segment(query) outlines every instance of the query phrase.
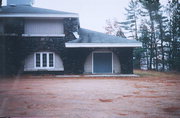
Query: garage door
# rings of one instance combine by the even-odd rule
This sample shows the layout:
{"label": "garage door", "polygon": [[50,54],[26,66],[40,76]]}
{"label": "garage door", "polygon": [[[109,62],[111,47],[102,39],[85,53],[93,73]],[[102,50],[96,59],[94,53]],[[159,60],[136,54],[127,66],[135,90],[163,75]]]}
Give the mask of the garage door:
{"label": "garage door", "polygon": [[93,73],[112,73],[112,53],[93,53]]}

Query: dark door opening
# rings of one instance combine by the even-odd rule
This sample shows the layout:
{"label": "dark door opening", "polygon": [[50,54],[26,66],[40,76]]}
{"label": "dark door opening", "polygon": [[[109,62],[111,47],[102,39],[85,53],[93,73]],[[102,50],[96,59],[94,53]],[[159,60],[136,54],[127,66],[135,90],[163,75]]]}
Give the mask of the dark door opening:
{"label": "dark door opening", "polygon": [[112,53],[93,53],[93,73],[112,73]]}

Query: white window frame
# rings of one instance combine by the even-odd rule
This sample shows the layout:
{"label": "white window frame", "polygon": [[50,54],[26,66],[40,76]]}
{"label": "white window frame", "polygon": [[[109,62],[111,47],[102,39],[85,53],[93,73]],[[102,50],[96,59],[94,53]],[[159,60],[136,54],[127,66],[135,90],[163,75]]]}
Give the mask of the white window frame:
{"label": "white window frame", "polygon": [[[51,69],[55,68],[55,53],[51,52],[35,52],[34,55],[34,68],[39,69]],[[53,66],[51,67],[49,67],[49,54],[53,54]],[[36,54],[40,54],[40,67],[37,67],[36,64]],[[47,66],[45,67],[43,67],[43,54],[46,54],[47,64]]]}
{"label": "white window frame", "polygon": [[113,52],[111,51],[93,51],[92,54],[92,74],[98,74],[94,72],[94,53],[111,53],[112,55],[112,70],[111,74],[113,74],[114,63],[113,65],[114,61],[113,63]]}

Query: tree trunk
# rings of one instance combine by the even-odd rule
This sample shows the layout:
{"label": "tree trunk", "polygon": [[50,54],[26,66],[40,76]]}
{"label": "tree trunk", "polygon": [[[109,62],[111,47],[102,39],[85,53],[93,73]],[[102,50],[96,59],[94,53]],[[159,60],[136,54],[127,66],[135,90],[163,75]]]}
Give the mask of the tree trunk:
{"label": "tree trunk", "polygon": [[164,33],[162,27],[162,23],[161,19],[159,19],[159,23],[160,35],[161,43],[161,47],[162,61],[162,71],[166,70],[165,69],[165,65],[164,54],[164,48],[163,44],[164,40],[164,34],[163,36]]}
{"label": "tree trunk", "polygon": [[154,41],[154,35],[155,37],[154,30],[154,24],[152,16],[152,11],[149,11],[149,13],[151,24],[151,31],[150,44],[150,68],[148,69],[152,70],[152,66],[153,62],[152,64],[154,52],[154,45],[153,47]]}
{"label": "tree trunk", "polygon": [[155,44],[155,67],[158,72],[158,48],[156,42],[156,40],[154,46]]}

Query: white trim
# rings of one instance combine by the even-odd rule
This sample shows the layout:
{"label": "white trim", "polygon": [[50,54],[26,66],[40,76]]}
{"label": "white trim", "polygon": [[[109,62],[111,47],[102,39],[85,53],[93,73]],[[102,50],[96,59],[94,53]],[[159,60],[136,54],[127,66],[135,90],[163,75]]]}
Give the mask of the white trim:
{"label": "white trim", "polygon": [[[38,70],[39,69],[43,69],[41,70],[45,69],[49,70],[50,69],[54,69],[55,67],[55,53],[53,52],[35,52],[34,55],[34,68]],[[51,54],[53,54],[53,67],[49,67],[49,54],[53,53]],[[40,67],[36,67],[36,54],[40,54]],[[47,60],[47,63],[46,61],[47,65],[46,67],[43,67],[43,54],[44,54],[48,55],[46,56]]]}
{"label": "white trim", "polygon": [[94,48],[97,47],[141,47],[142,45],[142,43],[65,43],[65,46],[68,48],[81,48],[79,47],[83,48],[85,48],[88,47],[86,48],[90,47]]}
{"label": "white trim", "polygon": [[33,18],[37,18],[35,17],[40,18],[47,18],[45,17],[49,18],[47,17],[56,18],[78,18],[79,17],[78,14],[31,14],[25,13],[27,14],[23,13],[25,14],[0,14],[0,17],[20,17]]}
{"label": "white trim", "polygon": [[94,74],[94,52],[92,52],[92,74]]}
{"label": "white trim", "polygon": [[36,68],[36,53],[38,52],[34,53],[34,68]]}
{"label": "white trim", "polygon": [[113,74],[113,62],[114,64],[113,59],[113,52],[111,51],[93,51],[92,54],[92,74],[96,74],[98,73],[94,73],[94,53],[111,53],[112,55],[112,70],[111,74]]}
{"label": "white trim", "polygon": [[64,71],[64,69],[62,68],[57,68],[59,69],[55,68],[47,68],[49,69],[45,68],[41,69],[43,68],[40,69],[34,68],[35,69],[30,68],[32,69],[26,68],[28,69],[24,69],[24,71]]}
{"label": "white trim", "polygon": [[42,64],[43,66],[42,62],[43,58],[42,60],[42,53],[40,53],[40,67],[36,67],[36,64],[35,67],[38,68],[42,68]]}
{"label": "white trim", "polygon": [[64,34],[22,34],[23,37],[64,37],[66,35]]}
{"label": "white trim", "polygon": [[56,56],[54,52],[53,55],[53,66],[55,69],[56,65],[55,67],[56,62],[55,64],[56,59],[55,61]]}
{"label": "white trim", "polygon": [[112,51],[112,74],[114,73],[113,69],[114,71],[114,58],[113,57],[114,53]]}

